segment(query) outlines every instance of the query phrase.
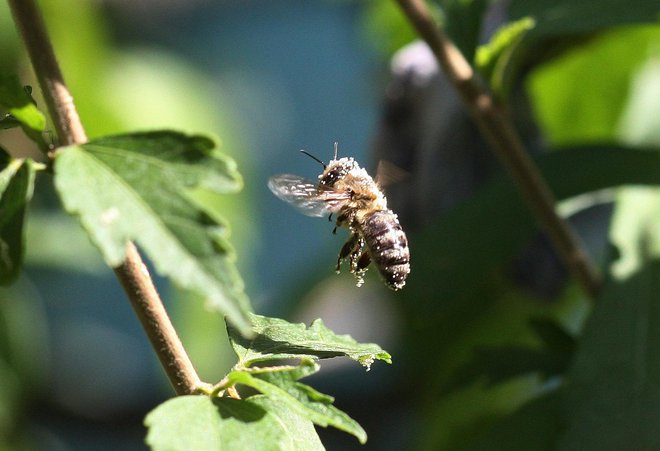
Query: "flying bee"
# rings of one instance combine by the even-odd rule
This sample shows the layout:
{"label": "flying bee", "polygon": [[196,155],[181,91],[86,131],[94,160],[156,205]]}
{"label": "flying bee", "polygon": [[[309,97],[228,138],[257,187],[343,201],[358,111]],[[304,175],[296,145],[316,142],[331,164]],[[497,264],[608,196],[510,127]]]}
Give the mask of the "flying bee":
{"label": "flying bee", "polygon": [[319,182],[315,183],[300,176],[287,174],[274,176],[269,179],[268,186],[276,196],[295,207],[304,214],[310,216],[320,216],[329,215],[329,220],[336,214],[335,233],[338,227],[346,227],[351,235],[341,249],[337,261],[336,270],[339,274],[343,260],[348,259],[350,271],[356,278],[358,287],[362,285],[369,264],[373,261],[387,286],[396,291],[403,287],[410,272],[410,255],[407,238],[400,225],[396,214],[387,208],[387,201],[376,181],[351,157],[337,158],[337,143],[335,143],[333,159],[327,164],[305,151],[301,151],[318,162],[323,166],[323,172],[318,176]]}

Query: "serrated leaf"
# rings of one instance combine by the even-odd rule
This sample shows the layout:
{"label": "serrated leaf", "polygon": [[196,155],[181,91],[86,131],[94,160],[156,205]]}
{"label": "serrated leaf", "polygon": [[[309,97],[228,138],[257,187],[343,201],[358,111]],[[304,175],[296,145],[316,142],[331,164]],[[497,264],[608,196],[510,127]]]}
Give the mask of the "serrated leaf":
{"label": "serrated leaf", "polygon": [[357,361],[368,369],[375,360],[382,360],[391,364],[391,356],[377,345],[369,343],[361,344],[348,335],[338,335],[326,327],[320,319],[315,320],[308,328],[302,323],[293,324],[281,319],[250,314],[253,338],[245,338],[228,324],[228,330],[232,346],[238,357],[240,365],[247,367],[259,362],[292,358],[327,358],[345,356]]}
{"label": "serrated leaf", "polygon": [[179,286],[198,292],[206,298],[210,306],[222,312],[244,333],[249,333],[247,313],[250,309],[241,278],[234,264],[235,257],[227,238],[227,225],[212,218],[196,203],[190,193],[198,189],[221,193],[237,191],[241,186],[241,180],[233,161],[217,153],[214,142],[204,136],[190,136],[170,131],[159,131],[101,138],[82,145],[60,148],[55,159],[55,184],[66,210],[78,216],[83,226],[110,266],[115,267],[124,259],[126,241],[135,241],[148,255],[159,272],[169,277]]}
{"label": "serrated leaf", "polygon": [[44,131],[46,122],[45,117],[37,108],[30,94],[20,83],[16,76],[5,74],[0,74],[0,105],[4,108],[17,120],[23,125],[37,132]]}
{"label": "serrated leaf", "polygon": [[0,148],[0,158],[2,162],[2,168],[0,172],[0,285],[6,285],[14,281],[18,276],[22,265],[24,254],[24,237],[25,233],[24,224],[27,205],[32,196],[34,184],[35,168],[32,160],[13,159]]}
{"label": "serrated leaf", "polygon": [[283,405],[305,418],[322,427],[332,426],[338,429],[353,435],[363,444],[367,441],[367,434],[358,423],[333,405],[334,400],[331,396],[325,395],[302,383],[298,382],[298,378],[318,370],[318,365],[311,360],[303,360],[300,366],[289,369],[279,370],[272,368],[265,368],[261,371],[253,372],[238,370],[230,372],[227,379],[230,384],[242,384],[253,388],[271,399],[274,404]]}
{"label": "serrated leaf", "polygon": [[231,450],[288,450],[303,451],[324,449],[311,422],[292,412],[284,406],[276,404],[266,397],[259,395],[245,400],[239,400],[228,398],[210,398],[206,396],[181,396],[168,400],[149,413],[145,419],[145,424],[148,428],[146,443],[154,450],[182,451]]}

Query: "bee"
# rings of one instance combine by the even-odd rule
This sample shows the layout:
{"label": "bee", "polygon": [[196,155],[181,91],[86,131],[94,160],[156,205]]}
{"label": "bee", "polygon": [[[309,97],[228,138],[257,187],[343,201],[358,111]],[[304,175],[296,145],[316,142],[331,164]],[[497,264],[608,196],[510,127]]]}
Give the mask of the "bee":
{"label": "bee", "polygon": [[344,260],[348,259],[350,271],[356,277],[358,288],[364,283],[364,276],[371,262],[375,264],[386,285],[396,291],[403,287],[410,272],[410,253],[407,238],[399,223],[397,216],[393,211],[387,208],[387,201],[377,182],[351,157],[337,158],[337,143],[335,143],[333,159],[327,164],[304,150],[300,151],[323,165],[323,171],[318,177],[318,183],[296,175],[284,174],[271,177],[268,183],[270,190],[278,197],[296,208],[305,215],[319,217],[328,215],[331,222],[333,214],[337,216],[333,233],[340,227],[346,227],[351,234],[339,252],[336,268],[338,274]]}

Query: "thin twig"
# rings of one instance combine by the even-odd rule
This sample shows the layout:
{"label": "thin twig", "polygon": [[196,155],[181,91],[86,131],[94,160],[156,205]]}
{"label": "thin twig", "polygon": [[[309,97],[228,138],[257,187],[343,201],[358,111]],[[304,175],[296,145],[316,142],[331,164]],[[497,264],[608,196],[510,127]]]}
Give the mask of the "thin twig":
{"label": "thin twig", "polygon": [[[196,393],[202,384],[170,320],[148,272],[135,246],[127,242],[125,262],[113,269],[126,293],[177,395]],[[64,81],[43,21],[33,0],[8,0],[15,21],[27,48],[31,61],[61,143],[66,145],[86,143],[87,138],[71,95]]]}
{"label": "thin twig", "polygon": [[512,176],[529,207],[547,233],[566,265],[588,295],[593,298],[597,294],[601,281],[598,273],[571,226],[556,211],[556,199],[526,150],[505,109],[496,103],[491,95],[476,79],[473,69],[461,53],[436,24],[423,0],[397,0],[402,9],[421,37],[427,42],[437,59],[444,73],[452,83],[468,108],[482,133],[490,143],[496,155]]}

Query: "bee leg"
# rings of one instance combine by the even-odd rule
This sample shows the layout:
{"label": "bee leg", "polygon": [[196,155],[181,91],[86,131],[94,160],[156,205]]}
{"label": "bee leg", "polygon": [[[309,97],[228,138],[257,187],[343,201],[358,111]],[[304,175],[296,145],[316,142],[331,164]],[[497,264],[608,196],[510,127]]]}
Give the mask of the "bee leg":
{"label": "bee leg", "polygon": [[330,213],[329,217],[328,218],[329,222],[332,222],[332,217],[333,213]]}
{"label": "bee leg", "polygon": [[341,249],[338,257],[336,269],[337,273],[341,272],[340,271],[341,263],[344,259],[350,255],[351,263],[351,268],[353,265],[353,255],[359,247],[360,241],[358,234],[352,234],[346,242]]}
{"label": "bee leg", "polygon": [[[341,214],[337,217],[336,221],[335,226],[332,233],[336,235],[337,228],[340,227],[346,223],[347,217],[346,215],[342,214]],[[332,217],[332,213],[331,212],[329,219]]]}
{"label": "bee leg", "polygon": [[366,269],[369,265],[371,262],[371,258],[368,252],[364,252],[360,257],[357,264],[357,269],[361,271],[362,270],[366,270]]}
{"label": "bee leg", "polygon": [[350,257],[352,257],[352,262],[351,271],[356,278],[356,285],[359,287],[363,285],[364,281],[364,276],[371,261],[370,255],[366,251],[362,252],[363,245],[358,248],[359,249],[355,249],[354,254]]}

